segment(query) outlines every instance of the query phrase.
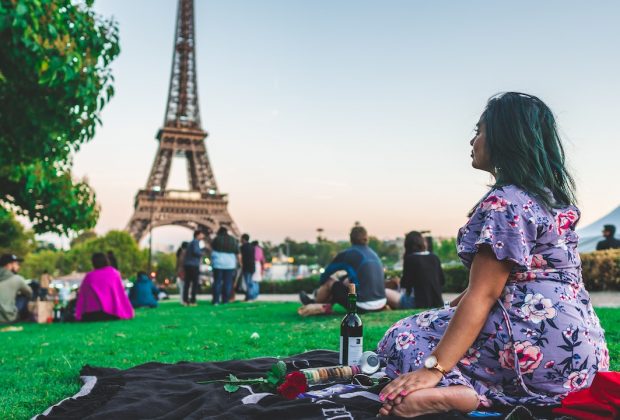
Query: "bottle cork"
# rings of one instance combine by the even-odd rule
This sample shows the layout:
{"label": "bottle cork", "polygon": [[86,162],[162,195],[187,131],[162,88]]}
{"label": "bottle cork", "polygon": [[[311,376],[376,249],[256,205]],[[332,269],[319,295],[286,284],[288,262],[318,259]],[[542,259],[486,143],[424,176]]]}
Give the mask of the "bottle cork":
{"label": "bottle cork", "polygon": [[355,284],[351,283],[349,285],[349,294],[356,294],[356,288]]}

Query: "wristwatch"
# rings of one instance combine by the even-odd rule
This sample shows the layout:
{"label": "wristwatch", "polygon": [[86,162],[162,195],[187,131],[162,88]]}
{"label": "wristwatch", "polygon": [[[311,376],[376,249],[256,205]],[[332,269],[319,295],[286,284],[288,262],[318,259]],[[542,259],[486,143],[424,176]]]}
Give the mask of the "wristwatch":
{"label": "wristwatch", "polygon": [[431,355],[426,358],[423,363],[424,363],[424,367],[428,369],[434,369],[440,372],[443,376],[447,375],[448,372],[439,364],[437,359],[435,355]]}

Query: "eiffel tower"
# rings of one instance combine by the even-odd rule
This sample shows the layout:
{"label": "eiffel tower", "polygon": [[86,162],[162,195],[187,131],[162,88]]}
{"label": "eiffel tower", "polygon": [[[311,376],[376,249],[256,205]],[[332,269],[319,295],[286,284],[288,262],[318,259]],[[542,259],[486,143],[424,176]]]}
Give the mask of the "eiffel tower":
{"label": "eiffel tower", "polygon": [[[232,234],[239,236],[239,232],[227,209],[227,195],[219,192],[210,162],[208,158],[205,140],[208,134],[201,126],[198,100],[195,45],[194,9],[193,0],[178,0],[175,39],[172,66],[164,124],[157,134],[159,145],[145,189],[140,189],[135,198],[134,211],[126,229],[139,243],[147,231],[158,226],[175,225],[186,227],[193,230],[202,229],[208,234],[214,232],[221,226],[226,226]],[[190,191],[168,190],[167,186],[172,160],[176,156],[186,157]]]}

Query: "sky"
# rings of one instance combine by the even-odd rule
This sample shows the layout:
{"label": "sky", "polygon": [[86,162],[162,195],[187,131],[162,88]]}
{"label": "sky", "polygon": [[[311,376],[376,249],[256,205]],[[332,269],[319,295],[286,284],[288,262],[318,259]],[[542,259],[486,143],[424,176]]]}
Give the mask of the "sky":
{"label": "sky", "polygon": [[[466,213],[485,192],[490,181],[489,175],[471,168],[469,139],[488,98],[498,92],[516,90],[538,95],[554,110],[566,147],[569,165],[576,179],[583,227],[619,206],[618,158],[620,154],[620,24],[620,2],[540,1],[501,2],[491,1],[229,0],[195,0],[198,89],[203,128],[208,132],[207,149],[220,191],[229,194],[229,211],[241,230],[260,240],[314,240],[319,227],[329,239],[345,239],[351,226],[358,220],[377,238],[395,238],[412,229],[430,230],[436,236],[453,236],[466,219]],[[176,0],[96,0],[95,11],[119,22],[121,54],[113,64],[116,94],[102,114],[103,123],[93,140],[75,156],[74,175],[87,177],[96,192],[102,211],[96,230],[100,233],[125,227],[133,211],[133,196],[145,185],[158,146],[154,136],[163,123],[171,65],[176,7]],[[154,229],[153,242],[160,249],[187,239],[192,233],[176,226]],[[172,188],[186,188],[184,161],[174,160],[170,184]]]}

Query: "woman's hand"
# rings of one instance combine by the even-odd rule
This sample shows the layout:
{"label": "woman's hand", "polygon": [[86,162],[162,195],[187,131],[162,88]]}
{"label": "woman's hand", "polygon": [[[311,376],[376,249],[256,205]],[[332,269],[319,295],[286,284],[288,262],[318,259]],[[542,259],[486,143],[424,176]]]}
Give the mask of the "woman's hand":
{"label": "woman's hand", "polygon": [[422,368],[415,371],[401,375],[383,388],[379,395],[381,401],[391,404],[399,397],[403,397],[417,390],[436,387],[443,375],[438,370]]}

